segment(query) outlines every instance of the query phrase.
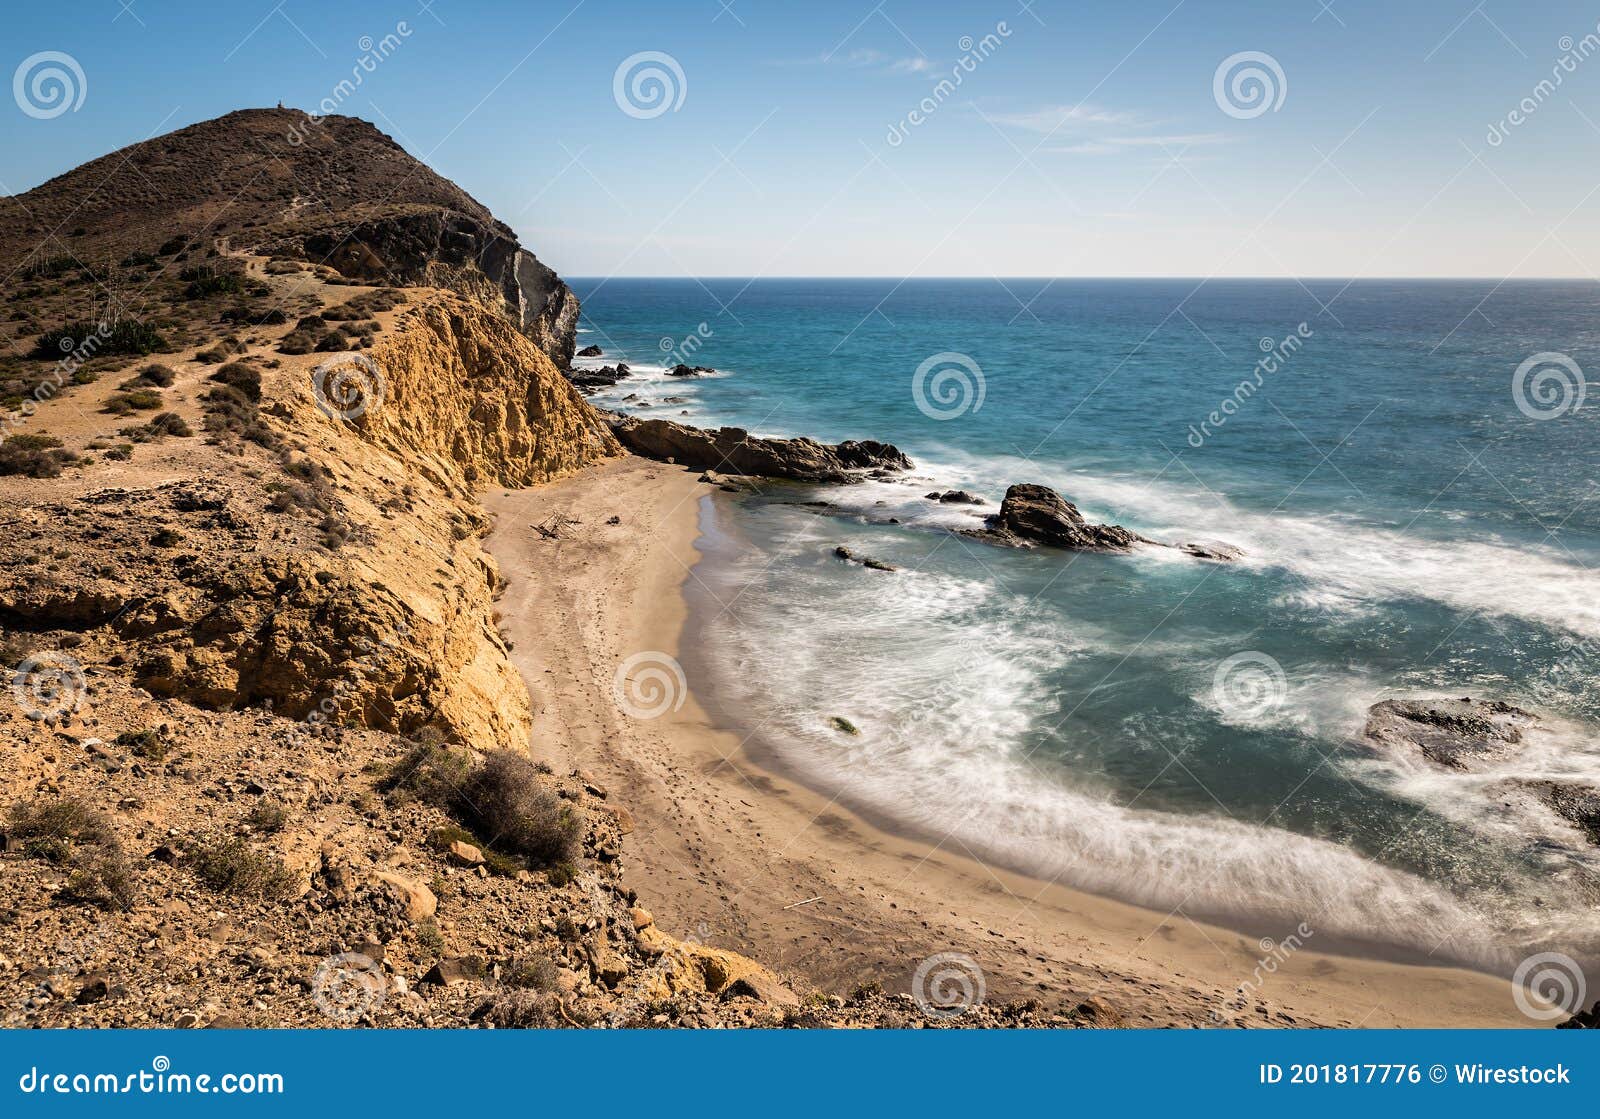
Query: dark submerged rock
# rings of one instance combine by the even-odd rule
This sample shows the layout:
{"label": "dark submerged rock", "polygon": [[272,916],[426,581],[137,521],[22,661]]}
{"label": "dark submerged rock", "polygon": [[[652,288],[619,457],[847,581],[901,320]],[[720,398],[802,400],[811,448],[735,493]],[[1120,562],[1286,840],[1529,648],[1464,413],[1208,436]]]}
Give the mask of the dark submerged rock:
{"label": "dark submerged rock", "polygon": [[576,357],[598,357],[603,356],[603,350],[597,345],[591,344],[576,352]]}
{"label": "dark submerged rock", "polygon": [[1136,543],[1149,541],[1122,526],[1094,524],[1087,521],[1075,506],[1048,487],[1032,484],[1016,484],[1008,489],[999,511],[986,519],[986,528],[964,533],[979,539],[1015,547],[1039,545],[1072,550],[1101,551],[1127,551]]}
{"label": "dark submerged rock", "polygon": [[1516,753],[1526,727],[1537,720],[1530,712],[1501,701],[1476,701],[1465,697],[1453,700],[1386,700],[1370,706],[1363,734],[1367,742],[1415,751],[1439,766],[1469,772],[1481,770]]}
{"label": "dark submerged rock", "polygon": [[890,444],[848,441],[837,445],[822,444],[808,438],[778,439],[755,438],[743,429],[726,427],[711,431],[663,420],[644,420],[619,416],[611,418],[613,432],[625,447],[642,456],[704,470],[819,483],[848,484],[861,482],[861,471],[868,468],[909,469],[910,460]]}

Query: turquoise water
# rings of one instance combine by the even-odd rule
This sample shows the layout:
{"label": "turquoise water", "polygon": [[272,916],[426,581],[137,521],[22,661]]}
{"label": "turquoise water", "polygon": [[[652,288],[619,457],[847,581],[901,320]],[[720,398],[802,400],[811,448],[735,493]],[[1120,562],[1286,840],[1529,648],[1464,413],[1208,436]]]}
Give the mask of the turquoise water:
{"label": "turquoise water", "polygon": [[[1600,782],[1595,656],[1600,650],[1600,504],[1595,499],[1600,399],[1580,405],[1581,375],[1548,358],[1519,389],[1513,375],[1531,355],[1558,351],[1579,367],[1600,365],[1600,286],[1573,283],[1196,281],[575,281],[585,312],[582,338],[641,370],[595,402],[702,425],[735,424],[759,433],[892,440],[918,463],[909,480],[826,490],[778,484],[753,497],[718,497],[695,608],[703,652],[691,682],[784,768],[860,809],[993,862],[1161,908],[1364,941],[1503,971],[1534,948],[1600,956],[1600,853],[1515,782],[1550,778]],[[1245,549],[1239,565],[1204,564],[1161,548],[1110,556],[1000,550],[951,533],[983,512],[926,502],[925,491],[962,486],[994,503],[1018,481],[1051,484],[1095,519],[1123,524],[1157,541],[1221,540]],[[1512,700],[1544,716],[1519,756],[1483,774],[1459,774],[1357,743],[1368,705],[1386,697],[1465,695]],[[832,558],[839,543],[903,568],[886,576]],[[666,379],[661,367],[678,359],[718,369],[713,378]],[[832,500],[846,515],[823,515],[795,501]],[[940,352],[948,357],[917,388],[917,367]],[[835,730],[831,716],[849,718],[859,737]]]}

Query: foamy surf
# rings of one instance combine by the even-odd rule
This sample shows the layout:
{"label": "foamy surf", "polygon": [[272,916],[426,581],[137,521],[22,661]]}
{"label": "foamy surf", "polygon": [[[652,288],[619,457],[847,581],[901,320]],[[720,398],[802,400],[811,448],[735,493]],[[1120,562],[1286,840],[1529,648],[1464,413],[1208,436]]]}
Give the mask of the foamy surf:
{"label": "foamy surf", "polygon": [[[984,861],[1156,908],[1259,923],[1307,924],[1330,937],[1397,946],[1432,958],[1503,971],[1520,951],[1551,943],[1593,946],[1592,915],[1581,905],[1535,900],[1546,885],[1535,878],[1505,878],[1495,894],[1461,893],[1403,866],[1417,851],[1365,854],[1343,842],[1295,832],[1265,811],[1246,812],[1218,802],[1197,813],[1168,810],[1152,794],[1061,765],[1046,747],[1057,727],[1074,739],[1098,692],[1062,689],[1062,670],[1135,656],[1128,676],[1159,670],[1185,680],[1196,713],[1243,734],[1287,733],[1321,745],[1305,751],[1308,771],[1325,758],[1329,771],[1480,832],[1486,842],[1525,852],[1537,845],[1534,807],[1485,825],[1486,782],[1450,783],[1421,771],[1398,777],[1394,766],[1347,749],[1385,685],[1375,674],[1330,667],[1292,675],[1283,702],[1259,711],[1225,709],[1210,688],[1213,658],[1171,634],[1139,644],[1105,628],[1063,617],[977,571],[969,579],[920,564],[895,550],[906,538],[894,525],[859,528],[850,546],[907,565],[892,575],[861,572],[831,558],[838,522],[771,506],[748,524],[776,550],[710,551],[707,576],[741,598],[736,620],[726,616],[704,636],[717,698],[727,709],[760,712],[759,742],[800,779],[921,836],[949,839]],[[1567,875],[1578,894],[1595,880],[1571,850],[1549,872]],[[1525,758],[1527,772],[1590,774],[1545,752]],[[860,729],[857,736],[842,733],[829,721],[837,713]],[[1167,747],[1180,764],[1189,745],[1172,740]]]}

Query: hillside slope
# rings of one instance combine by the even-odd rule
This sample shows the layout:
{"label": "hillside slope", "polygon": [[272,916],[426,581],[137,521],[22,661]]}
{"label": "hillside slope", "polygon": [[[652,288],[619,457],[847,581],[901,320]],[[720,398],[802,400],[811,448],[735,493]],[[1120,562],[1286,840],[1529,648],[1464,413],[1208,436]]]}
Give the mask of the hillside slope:
{"label": "hillside slope", "polygon": [[136,144],[91,161],[18,196],[0,199],[0,275],[60,261],[95,268],[157,256],[167,243],[207,245],[217,242],[235,251],[270,253],[328,265],[346,277],[375,283],[448,285],[492,300],[559,365],[571,360],[578,302],[558,276],[517,243],[514,233],[467,193],[412,157],[371,124],[353,117],[329,116],[313,120],[297,110],[257,109],[236,112]]}

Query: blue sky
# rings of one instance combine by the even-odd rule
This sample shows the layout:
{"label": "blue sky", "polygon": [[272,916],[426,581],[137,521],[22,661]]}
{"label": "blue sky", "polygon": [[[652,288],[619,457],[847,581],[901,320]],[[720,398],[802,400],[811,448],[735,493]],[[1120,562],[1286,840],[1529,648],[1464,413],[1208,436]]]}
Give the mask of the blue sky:
{"label": "blue sky", "polygon": [[[44,120],[0,101],[0,192],[20,192],[110,149],[241,107],[280,102],[309,110],[357,67],[366,40],[398,43],[337,109],[372,121],[489,206],[560,272],[572,275],[1011,275],[1600,276],[1600,8],[1575,2],[1277,0],[1269,2],[558,0],[553,3],[82,0],[16,7],[7,16],[3,68],[49,50],[71,55],[85,77],[81,106]],[[1257,66],[1274,92],[1268,109],[1233,98],[1227,80],[1239,66]],[[657,65],[674,91],[666,111],[632,95],[627,77]],[[1242,62],[1225,71],[1221,99],[1214,88],[1223,61],[1248,51],[1271,62]]]}

